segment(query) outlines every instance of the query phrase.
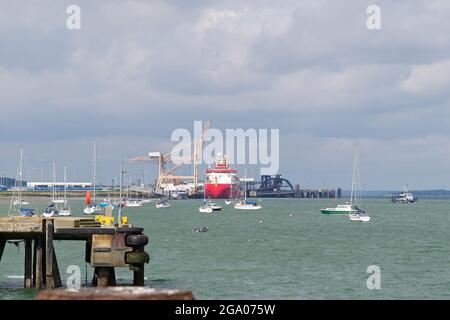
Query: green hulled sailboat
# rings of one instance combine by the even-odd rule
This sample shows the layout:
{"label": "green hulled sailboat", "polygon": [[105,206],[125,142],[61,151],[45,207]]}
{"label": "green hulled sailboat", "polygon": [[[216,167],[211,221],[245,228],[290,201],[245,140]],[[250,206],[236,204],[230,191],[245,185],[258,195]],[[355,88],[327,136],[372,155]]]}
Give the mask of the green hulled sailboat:
{"label": "green hulled sailboat", "polygon": [[336,207],[332,208],[325,208],[320,210],[322,214],[335,215],[353,215],[357,214],[360,210],[356,204],[357,192],[355,187],[356,185],[356,174],[360,175],[359,174],[358,164],[357,160],[358,156],[357,146],[355,144],[355,156],[353,166],[352,187],[351,191],[350,202],[346,202],[345,204],[341,204]]}

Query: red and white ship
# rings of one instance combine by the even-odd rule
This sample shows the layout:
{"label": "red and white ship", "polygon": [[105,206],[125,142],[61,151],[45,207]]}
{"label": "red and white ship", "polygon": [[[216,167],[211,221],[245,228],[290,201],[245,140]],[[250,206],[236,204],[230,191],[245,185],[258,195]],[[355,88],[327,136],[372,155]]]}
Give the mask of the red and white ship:
{"label": "red and white ship", "polygon": [[205,194],[205,198],[217,199],[218,198],[234,198],[238,195],[239,191],[239,179],[237,176],[237,170],[229,167],[228,161],[228,157],[219,155],[216,159],[215,168],[208,168],[206,171],[206,177],[204,186]]}

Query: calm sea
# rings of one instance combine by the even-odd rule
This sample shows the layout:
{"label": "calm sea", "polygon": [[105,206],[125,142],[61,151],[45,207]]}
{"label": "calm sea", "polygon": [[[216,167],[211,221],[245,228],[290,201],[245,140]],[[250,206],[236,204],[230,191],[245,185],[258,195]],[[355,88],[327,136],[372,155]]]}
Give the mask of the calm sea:
{"label": "calm sea", "polygon": [[[333,200],[301,199],[272,200],[264,199],[262,211],[237,211],[222,203],[225,209],[219,214],[210,215],[198,213],[199,200],[171,201],[171,209],[156,209],[152,203],[140,208],[124,209],[131,223],[144,227],[151,240],[146,250],[151,254],[151,261],[146,270],[146,287],[182,288],[192,290],[196,299],[450,299],[450,200],[420,200],[414,204],[393,204],[387,199],[370,199],[365,201],[365,206],[372,219],[369,223],[352,222],[345,216],[325,216],[320,213],[319,208],[334,205]],[[18,247],[8,243],[0,267],[0,299],[31,299],[37,291],[20,289],[23,283],[23,244]],[[83,283],[92,279],[92,270],[84,261],[84,243],[66,241],[55,244],[63,279],[67,277],[66,270],[69,265],[78,265],[81,270]],[[381,290],[368,290],[366,283],[368,276],[367,267],[375,264],[381,269]],[[125,268],[117,271],[118,282],[125,284],[132,282],[132,273]],[[72,201],[72,210],[81,216],[83,201]],[[6,215],[9,202],[3,199],[0,203],[0,215]],[[194,233],[191,229],[207,225],[210,231],[203,233]],[[46,202],[35,202],[34,207],[43,209]]]}

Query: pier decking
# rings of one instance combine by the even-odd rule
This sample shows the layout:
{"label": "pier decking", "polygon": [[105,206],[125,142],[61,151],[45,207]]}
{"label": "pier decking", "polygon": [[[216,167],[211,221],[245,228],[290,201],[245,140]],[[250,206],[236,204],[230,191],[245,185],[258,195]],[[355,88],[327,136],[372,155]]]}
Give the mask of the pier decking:
{"label": "pier decking", "polygon": [[85,259],[94,269],[94,277],[92,281],[93,286],[103,287],[116,285],[115,272],[115,267],[127,267],[133,271],[133,284],[137,286],[144,286],[144,265],[149,262],[149,255],[143,250],[149,239],[143,232],[143,228],[127,225],[106,225],[96,221],[94,217],[83,218],[79,217],[51,217],[53,218],[8,216],[9,217],[0,217],[0,264],[6,243],[15,240],[23,240],[25,245],[24,272],[24,288],[53,288],[62,286],[57,257],[53,244],[53,240],[85,241],[86,245]]}

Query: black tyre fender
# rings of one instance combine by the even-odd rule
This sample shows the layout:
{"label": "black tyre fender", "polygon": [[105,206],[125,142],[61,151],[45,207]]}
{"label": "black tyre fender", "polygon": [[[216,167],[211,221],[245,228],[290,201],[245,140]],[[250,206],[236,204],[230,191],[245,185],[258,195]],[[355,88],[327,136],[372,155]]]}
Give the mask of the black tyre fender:
{"label": "black tyre fender", "polygon": [[149,240],[147,236],[145,235],[128,235],[125,240],[126,245],[131,247],[140,246],[144,246],[148,244]]}
{"label": "black tyre fender", "polygon": [[125,262],[128,264],[140,264],[149,263],[150,259],[150,257],[148,253],[146,252],[127,252],[125,256]]}

